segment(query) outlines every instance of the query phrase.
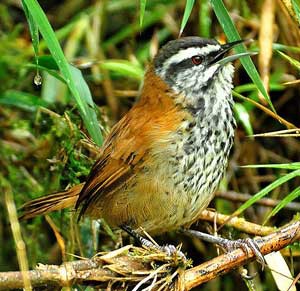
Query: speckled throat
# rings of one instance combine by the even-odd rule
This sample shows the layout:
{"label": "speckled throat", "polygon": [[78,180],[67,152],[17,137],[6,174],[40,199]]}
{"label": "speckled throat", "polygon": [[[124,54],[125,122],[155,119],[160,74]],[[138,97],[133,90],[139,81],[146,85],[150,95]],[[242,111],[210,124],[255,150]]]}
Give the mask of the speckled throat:
{"label": "speckled throat", "polygon": [[[229,64],[221,68],[219,72],[204,91],[200,90],[196,96],[193,91],[189,96],[188,90],[183,94],[178,94],[176,101],[181,106],[185,106],[188,110],[190,114],[190,118],[182,123],[174,136],[174,142],[172,145],[173,158],[168,162],[170,166],[172,180],[170,187],[176,196],[181,198],[176,202],[181,204],[176,209],[176,215],[172,216],[171,210],[168,217],[162,218],[169,221],[170,227],[175,229],[186,224],[189,224],[196,219],[200,212],[205,209],[213,198],[216,190],[224,174],[228,161],[230,150],[233,144],[234,132],[236,125],[233,113],[232,82],[233,66]],[[160,231],[153,228],[155,223],[148,229],[156,233]],[[169,205],[169,209],[177,207],[174,205]]]}

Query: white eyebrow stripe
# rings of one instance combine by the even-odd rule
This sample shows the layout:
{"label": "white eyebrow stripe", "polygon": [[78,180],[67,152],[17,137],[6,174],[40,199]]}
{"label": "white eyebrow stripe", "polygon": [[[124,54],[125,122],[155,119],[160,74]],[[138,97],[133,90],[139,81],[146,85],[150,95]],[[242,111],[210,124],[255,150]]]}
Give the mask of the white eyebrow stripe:
{"label": "white eyebrow stripe", "polygon": [[201,48],[197,47],[192,47],[184,49],[179,50],[177,54],[174,55],[165,62],[165,66],[166,64],[167,66],[172,63],[178,63],[193,56],[198,55],[205,55],[213,51],[219,50],[220,49],[220,45],[216,44],[217,45],[207,45]]}

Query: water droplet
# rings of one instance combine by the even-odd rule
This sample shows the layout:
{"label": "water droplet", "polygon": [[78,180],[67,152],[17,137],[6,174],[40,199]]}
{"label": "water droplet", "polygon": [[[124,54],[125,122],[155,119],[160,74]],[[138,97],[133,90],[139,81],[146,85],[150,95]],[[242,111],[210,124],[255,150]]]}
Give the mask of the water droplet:
{"label": "water droplet", "polygon": [[38,73],[37,73],[34,78],[34,83],[36,86],[40,86],[42,83],[42,78],[40,74]]}

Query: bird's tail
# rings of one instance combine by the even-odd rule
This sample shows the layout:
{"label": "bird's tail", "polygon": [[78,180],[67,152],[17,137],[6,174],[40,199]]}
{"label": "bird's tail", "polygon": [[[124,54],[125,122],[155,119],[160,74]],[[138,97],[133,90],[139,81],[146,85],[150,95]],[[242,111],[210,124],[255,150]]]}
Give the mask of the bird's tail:
{"label": "bird's tail", "polygon": [[23,219],[27,219],[32,218],[39,215],[44,215],[50,212],[63,209],[65,208],[74,207],[78,198],[80,192],[83,187],[84,183],[75,186],[65,191],[52,194],[35,199],[24,204],[21,208],[22,215],[18,218]]}

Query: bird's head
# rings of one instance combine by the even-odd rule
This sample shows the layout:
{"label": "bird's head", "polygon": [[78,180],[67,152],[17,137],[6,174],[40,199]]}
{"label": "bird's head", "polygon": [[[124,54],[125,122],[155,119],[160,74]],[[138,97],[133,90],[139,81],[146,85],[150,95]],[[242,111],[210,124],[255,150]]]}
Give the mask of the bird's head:
{"label": "bird's head", "polygon": [[227,54],[231,48],[243,42],[242,40],[222,45],[215,40],[211,39],[206,39],[198,37],[186,37],[168,42],[165,46],[163,46],[154,59],[154,72],[177,93],[182,93],[186,96],[191,95],[198,96],[210,89],[211,86],[218,86],[218,80],[228,86],[230,91],[232,85],[233,65],[230,63],[234,60],[246,55],[250,55],[252,53],[242,53],[229,56]]}

